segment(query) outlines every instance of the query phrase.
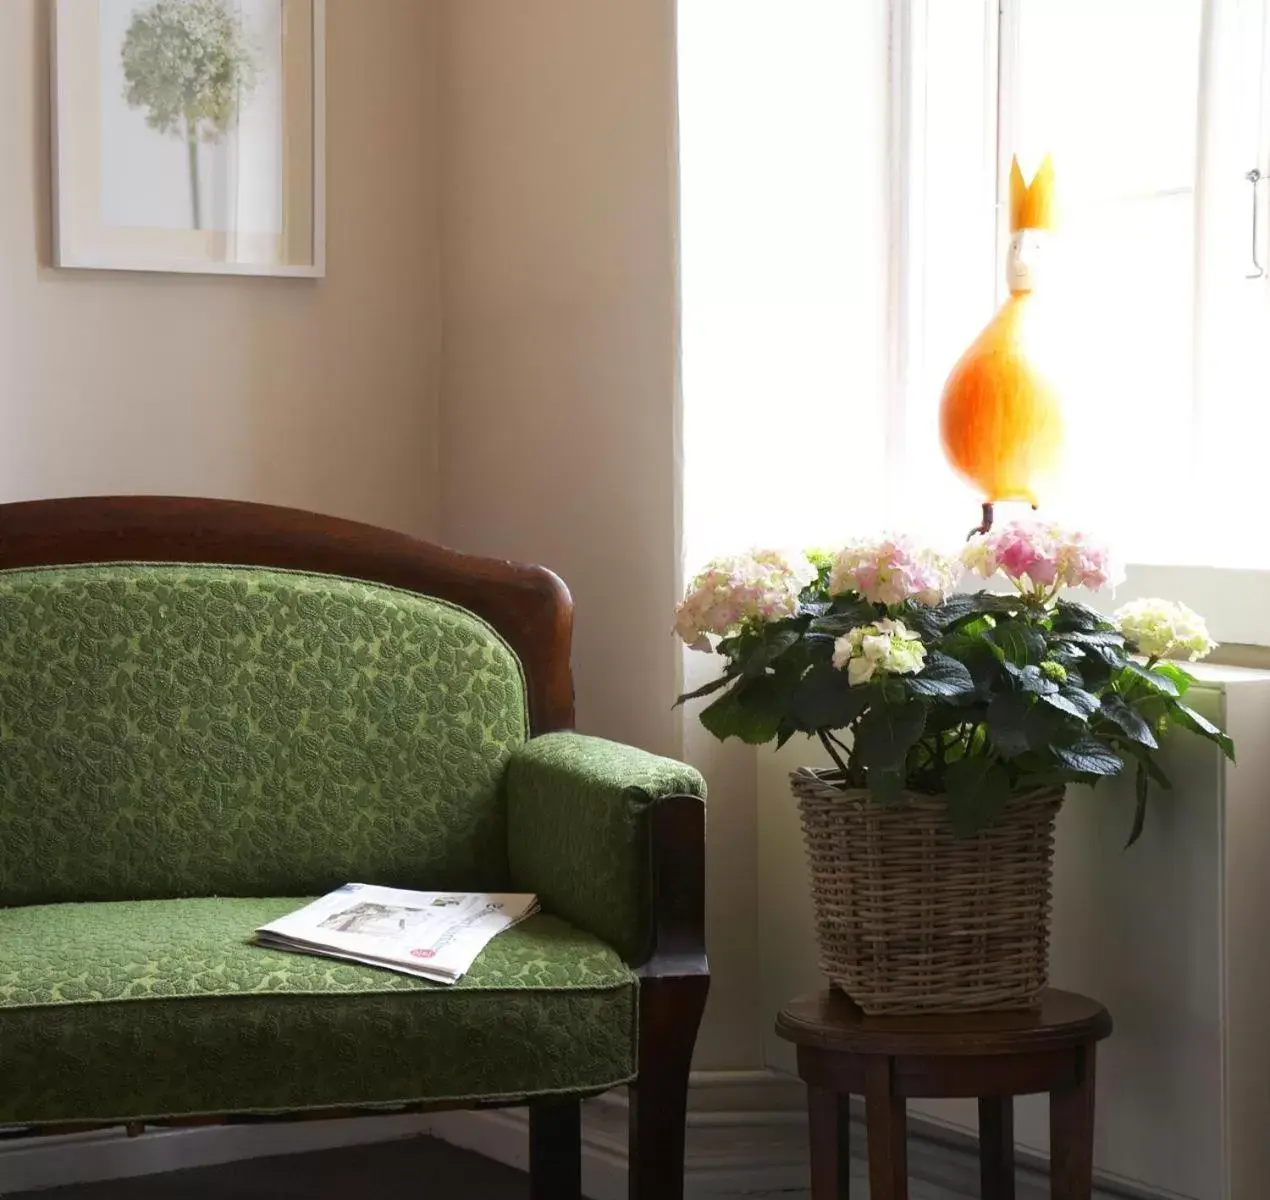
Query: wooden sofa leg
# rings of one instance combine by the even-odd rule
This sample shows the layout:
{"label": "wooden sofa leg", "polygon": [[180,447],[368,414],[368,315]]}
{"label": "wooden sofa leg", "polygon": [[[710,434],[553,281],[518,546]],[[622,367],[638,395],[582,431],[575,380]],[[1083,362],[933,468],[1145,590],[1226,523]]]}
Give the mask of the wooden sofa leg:
{"label": "wooden sofa leg", "polygon": [[530,1124],[530,1200],[581,1200],[581,1103],[577,1100],[551,1100],[533,1101],[529,1106]]}
{"label": "wooden sofa leg", "polygon": [[639,1053],[639,1076],[630,1089],[629,1200],[683,1200],[684,1189],[687,1098],[691,1060],[709,986],[708,975],[646,978],[641,982]]}

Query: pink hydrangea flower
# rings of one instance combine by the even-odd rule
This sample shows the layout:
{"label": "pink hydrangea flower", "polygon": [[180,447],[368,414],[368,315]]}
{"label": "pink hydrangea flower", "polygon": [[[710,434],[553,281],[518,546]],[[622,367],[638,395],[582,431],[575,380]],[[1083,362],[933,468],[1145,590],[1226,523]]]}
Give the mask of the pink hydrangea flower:
{"label": "pink hydrangea flower", "polygon": [[725,636],[735,632],[747,621],[773,621],[796,615],[800,592],[817,578],[817,569],[803,554],[771,549],[755,549],[743,554],[715,558],[692,581],[683,600],[676,609],[675,632],[690,648],[709,652],[712,648],[709,635]]}
{"label": "pink hydrangea flower", "polygon": [[912,598],[929,605],[938,604],[955,586],[962,570],[957,560],[920,545],[903,535],[887,535],[879,539],[854,541],[841,549],[834,560],[829,582],[830,593],[835,595],[855,591],[870,601],[891,606]]}
{"label": "pink hydrangea flower", "polygon": [[1082,531],[1070,530],[1052,523],[1014,522],[973,539],[962,553],[962,564],[987,580],[1000,571],[1026,594],[1051,598],[1064,588],[1084,587],[1095,591],[1124,581],[1123,569],[1106,546],[1093,540]]}

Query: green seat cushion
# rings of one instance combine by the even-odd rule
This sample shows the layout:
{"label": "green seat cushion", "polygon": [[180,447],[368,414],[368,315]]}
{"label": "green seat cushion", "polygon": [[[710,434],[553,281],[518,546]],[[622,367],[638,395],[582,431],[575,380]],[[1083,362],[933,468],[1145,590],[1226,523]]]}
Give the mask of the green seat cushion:
{"label": "green seat cushion", "polygon": [[616,953],[602,942],[553,917],[538,915],[494,939],[458,985],[441,985],[370,967],[251,946],[253,929],[301,906],[303,899],[193,899],[0,908],[0,1124],[31,1124],[443,1101],[502,1100],[562,1092],[599,1092],[634,1077],[638,982]]}
{"label": "green seat cushion", "polygon": [[256,568],[167,564],[107,564],[0,572],[0,905],[224,895],[241,896],[321,894],[353,878],[413,888],[506,890],[508,870],[504,778],[507,761],[528,735],[524,680],[516,655],[489,625],[464,609],[416,593],[344,578]]}

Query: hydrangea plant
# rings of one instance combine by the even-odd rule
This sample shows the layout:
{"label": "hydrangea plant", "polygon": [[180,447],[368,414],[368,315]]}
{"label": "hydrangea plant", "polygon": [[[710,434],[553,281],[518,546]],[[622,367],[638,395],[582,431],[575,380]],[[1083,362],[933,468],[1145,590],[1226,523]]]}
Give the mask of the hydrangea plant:
{"label": "hydrangea plant", "polygon": [[[1108,550],[1081,532],[1047,524],[1015,523],[974,538],[956,558],[900,537],[854,542],[834,552],[792,553],[768,549],[713,561],[692,583],[676,613],[676,631],[686,644],[724,658],[722,675],[678,701],[714,696],[699,718],[715,737],[781,745],[797,733],[817,737],[834,761],[841,786],[866,789],[884,803],[907,791],[946,795],[954,831],[969,836],[991,824],[1013,794],[1039,787],[1094,783],[1134,767],[1138,802],[1129,845],[1141,834],[1150,784],[1171,786],[1157,759],[1161,736],[1174,725],[1209,739],[1233,760],[1232,740],[1184,701],[1193,678],[1172,659],[1202,657],[1216,647],[1199,616],[1182,605],[1156,599],[1128,603],[1110,619],[1064,594],[1070,588],[1102,589],[1120,583],[1123,574]],[[966,570],[987,580],[1002,574],[1013,586],[1010,592],[955,592]]]}

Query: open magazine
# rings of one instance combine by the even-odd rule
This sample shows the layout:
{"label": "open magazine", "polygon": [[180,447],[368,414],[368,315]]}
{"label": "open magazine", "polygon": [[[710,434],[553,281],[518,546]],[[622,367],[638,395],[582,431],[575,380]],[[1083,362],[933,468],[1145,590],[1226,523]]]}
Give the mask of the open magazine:
{"label": "open magazine", "polygon": [[488,942],[498,934],[538,911],[537,897],[527,894],[419,892],[352,882],[290,914],[257,929],[256,943],[272,948],[343,959],[383,967],[443,983],[453,983],[463,976]]}

